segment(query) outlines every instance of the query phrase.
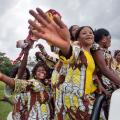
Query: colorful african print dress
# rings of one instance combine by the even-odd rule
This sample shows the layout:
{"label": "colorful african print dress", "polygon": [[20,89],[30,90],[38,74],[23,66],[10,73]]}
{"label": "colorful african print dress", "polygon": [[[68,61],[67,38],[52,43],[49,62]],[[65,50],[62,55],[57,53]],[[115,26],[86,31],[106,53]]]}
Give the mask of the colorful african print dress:
{"label": "colorful african print dress", "polygon": [[[101,73],[100,74],[100,78],[101,76],[102,83],[106,90],[110,92],[110,93],[115,92],[113,91],[117,89],[117,88],[114,82],[109,79],[106,77]],[[101,49],[103,52],[104,58],[107,66],[114,74],[114,68],[112,64],[113,62],[113,58],[110,51],[109,50],[103,49],[101,47]]]}
{"label": "colorful african print dress", "polygon": [[68,59],[67,60],[64,56],[60,56],[60,59],[63,64],[61,67],[60,71],[55,70],[53,71],[52,80],[52,84],[55,95],[55,120],[90,120],[90,116],[93,108],[93,106],[95,99],[95,95],[94,93],[96,90],[97,89],[93,82],[92,76],[95,68],[95,64],[93,59],[90,53],[84,50],[79,48],[80,47],[75,47],[73,51],[72,52],[72,56]]}
{"label": "colorful african print dress", "polygon": [[50,90],[49,86],[45,86],[44,84],[37,80],[33,79],[27,81],[23,80],[16,79],[15,82],[15,87],[14,94],[16,94],[14,102],[14,107],[12,115],[13,116],[13,120],[50,120]]}

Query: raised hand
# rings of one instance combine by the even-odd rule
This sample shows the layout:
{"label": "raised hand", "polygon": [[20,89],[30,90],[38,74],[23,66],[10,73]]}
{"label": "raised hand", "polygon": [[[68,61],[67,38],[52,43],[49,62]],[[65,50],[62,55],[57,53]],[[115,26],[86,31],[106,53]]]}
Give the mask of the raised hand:
{"label": "raised hand", "polygon": [[30,20],[28,21],[30,25],[35,29],[32,31],[34,35],[38,38],[40,38],[44,39],[48,42],[55,46],[60,48],[62,52],[66,55],[69,53],[70,47],[70,35],[67,27],[66,26],[58,17],[54,16],[54,20],[50,20],[47,16],[41,9],[37,8],[37,12],[36,12],[32,10],[30,10],[30,14],[41,24],[36,24],[34,21]]}

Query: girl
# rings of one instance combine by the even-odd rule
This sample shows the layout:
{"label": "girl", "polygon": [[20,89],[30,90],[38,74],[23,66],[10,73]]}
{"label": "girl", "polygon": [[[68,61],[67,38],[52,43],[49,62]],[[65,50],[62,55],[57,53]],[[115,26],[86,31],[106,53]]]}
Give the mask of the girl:
{"label": "girl", "polygon": [[16,93],[29,92],[29,95],[25,97],[22,98],[22,103],[24,103],[25,104],[20,104],[13,112],[13,120],[40,120],[44,119],[48,120],[51,119],[50,114],[50,102],[49,104],[50,98],[50,86],[46,84],[46,79],[48,71],[46,70],[48,70],[47,66],[43,63],[40,63],[36,64],[32,71],[34,79],[28,80],[13,79],[1,73],[0,74],[0,80],[8,85],[12,88],[14,89],[14,94]]}

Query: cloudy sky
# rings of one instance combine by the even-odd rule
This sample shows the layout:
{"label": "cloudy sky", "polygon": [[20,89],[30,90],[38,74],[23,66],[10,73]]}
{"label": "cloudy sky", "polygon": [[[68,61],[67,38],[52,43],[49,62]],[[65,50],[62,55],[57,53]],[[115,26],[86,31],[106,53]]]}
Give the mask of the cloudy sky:
{"label": "cloudy sky", "polygon": [[[112,36],[112,45],[110,49],[112,50],[116,49],[120,49],[120,11],[120,1],[118,0],[0,0],[0,28],[1,26],[0,33],[0,51],[6,53],[7,56],[14,60],[16,58],[20,51],[20,49],[16,48],[16,41],[19,40],[25,39],[27,35],[28,31],[28,19],[32,17],[28,14],[29,10],[30,9],[34,9],[37,7],[39,7],[46,11],[51,8],[55,9],[61,13],[63,21],[67,24],[69,28],[70,25],[76,24],[80,26],[85,25],[89,25],[94,28],[92,29],[102,28],[104,27],[110,31]],[[33,49],[31,53],[33,55],[36,50],[37,49]],[[47,46],[46,48],[48,52],[50,48],[46,45]],[[43,41],[40,43],[47,44],[45,43],[47,42]]]}

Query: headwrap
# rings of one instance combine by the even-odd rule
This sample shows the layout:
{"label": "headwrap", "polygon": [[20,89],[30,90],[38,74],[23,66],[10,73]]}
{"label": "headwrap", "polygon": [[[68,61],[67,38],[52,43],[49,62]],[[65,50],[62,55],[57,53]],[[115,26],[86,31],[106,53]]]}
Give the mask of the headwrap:
{"label": "headwrap", "polygon": [[61,17],[60,13],[53,9],[51,9],[46,12],[46,13],[50,19],[53,19],[53,16],[56,15],[60,17],[61,20],[62,15]]}

